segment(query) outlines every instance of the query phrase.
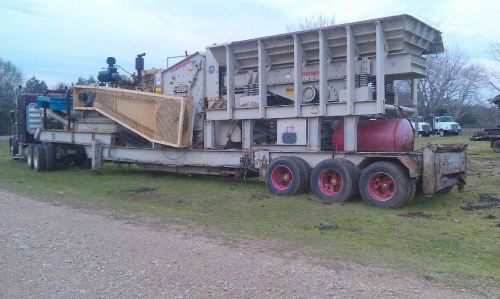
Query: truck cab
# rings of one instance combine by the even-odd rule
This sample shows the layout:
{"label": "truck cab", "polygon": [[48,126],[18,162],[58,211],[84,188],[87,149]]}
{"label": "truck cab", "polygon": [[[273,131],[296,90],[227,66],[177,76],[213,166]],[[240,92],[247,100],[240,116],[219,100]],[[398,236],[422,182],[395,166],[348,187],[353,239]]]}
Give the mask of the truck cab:
{"label": "truck cab", "polygon": [[427,137],[431,135],[432,131],[430,124],[426,122],[423,116],[420,116],[416,117],[411,117],[410,120],[411,122],[413,127],[418,129],[418,135],[421,136]]}
{"label": "truck cab", "polygon": [[456,123],[452,116],[441,116],[437,117],[434,117],[433,122],[434,120],[434,132],[435,134],[439,134],[440,136],[451,135],[459,135],[461,132],[461,128],[457,122]]}

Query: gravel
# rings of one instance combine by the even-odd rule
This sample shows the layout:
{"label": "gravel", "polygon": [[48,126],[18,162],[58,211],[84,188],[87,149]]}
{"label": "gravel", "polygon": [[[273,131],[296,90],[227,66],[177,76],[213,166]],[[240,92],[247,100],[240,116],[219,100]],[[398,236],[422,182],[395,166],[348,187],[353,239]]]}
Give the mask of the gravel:
{"label": "gravel", "polygon": [[246,240],[236,244],[215,238],[210,238],[187,230],[181,231],[173,226],[160,229],[150,225],[133,223],[92,210],[76,209],[42,202],[0,190],[0,298],[155,298],[159,297],[178,298],[222,297],[239,298],[265,297],[270,298],[322,298],[326,297],[353,298],[383,298],[394,297],[417,298],[469,298],[479,296],[466,290],[454,289],[378,267],[342,262],[325,265],[311,262],[307,256],[295,256],[270,250],[265,240]]}

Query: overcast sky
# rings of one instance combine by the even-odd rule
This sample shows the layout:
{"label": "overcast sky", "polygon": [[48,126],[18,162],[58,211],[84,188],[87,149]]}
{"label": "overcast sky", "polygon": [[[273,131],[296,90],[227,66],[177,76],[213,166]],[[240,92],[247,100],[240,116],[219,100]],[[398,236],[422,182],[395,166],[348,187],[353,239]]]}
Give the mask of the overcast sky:
{"label": "overcast sky", "polygon": [[0,0],[0,57],[11,61],[20,68],[25,78],[36,76],[47,81],[50,87],[58,82],[73,82],[80,76],[96,75],[99,70],[106,66],[105,59],[109,56],[116,57],[117,63],[130,71],[134,70],[134,59],[136,54],[146,52],[146,68],[161,68],[166,66],[166,57],[205,50],[207,45],[281,33],[285,32],[287,25],[295,23],[305,16],[324,15],[334,15],[338,24],[348,22],[400,14],[410,14],[442,31],[445,47],[459,47],[473,60],[489,66],[494,65],[489,61],[488,48],[493,41],[500,41],[500,0],[449,1],[345,0],[320,0],[316,1],[282,0],[219,1],[215,0],[176,1],[144,0],[140,1],[114,0],[57,1],[53,0]]}

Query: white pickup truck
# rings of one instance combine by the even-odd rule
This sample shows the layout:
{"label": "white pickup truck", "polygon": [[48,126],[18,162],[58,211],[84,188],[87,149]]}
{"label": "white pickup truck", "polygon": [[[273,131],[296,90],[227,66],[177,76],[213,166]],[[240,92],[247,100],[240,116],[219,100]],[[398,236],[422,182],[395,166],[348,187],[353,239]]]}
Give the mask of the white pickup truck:
{"label": "white pickup truck", "polygon": [[426,122],[423,116],[417,116],[419,117],[414,117],[410,118],[413,128],[417,128],[418,125],[418,135],[421,136],[427,137],[431,135],[432,131],[432,129],[429,123]]}
{"label": "white pickup truck", "polygon": [[454,121],[453,117],[449,116],[441,116],[437,117],[434,117],[433,122],[434,132],[435,134],[439,134],[439,136],[452,135],[458,135],[461,133],[461,129],[460,125],[456,122]]}

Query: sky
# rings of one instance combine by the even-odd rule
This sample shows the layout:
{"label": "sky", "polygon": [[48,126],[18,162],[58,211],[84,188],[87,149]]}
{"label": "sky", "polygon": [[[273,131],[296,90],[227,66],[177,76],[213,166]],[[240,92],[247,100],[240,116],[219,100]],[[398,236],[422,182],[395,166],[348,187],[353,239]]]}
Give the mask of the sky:
{"label": "sky", "polygon": [[166,57],[206,50],[206,45],[241,40],[286,32],[287,25],[296,23],[305,17],[319,15],[335,17],[337,24],[408,13],[443,32],[444,48],[458,47],[474,62],[490,67],[495,66],[488,53],[488,48],[493,41],[500,41],[500,0],[459,1],[455,0],[406,0],[311,0],[307,1],[293,0],[238,0],[229,1],[209,0],[177,1],[163,0],[86,0],[82,1],[70,0],[0,0],[0,57],[13,63],[20,68],[25,79],[35,76],[46,81],[50,88],[60,82],[75,82],[79,76],[97,76],[97,72],[106,66],[105,60],[109,56],[115,56],[119,65],[130,71],[134,71],[134,59],[137,54],[145,52],[145,68],[166,68]]}

